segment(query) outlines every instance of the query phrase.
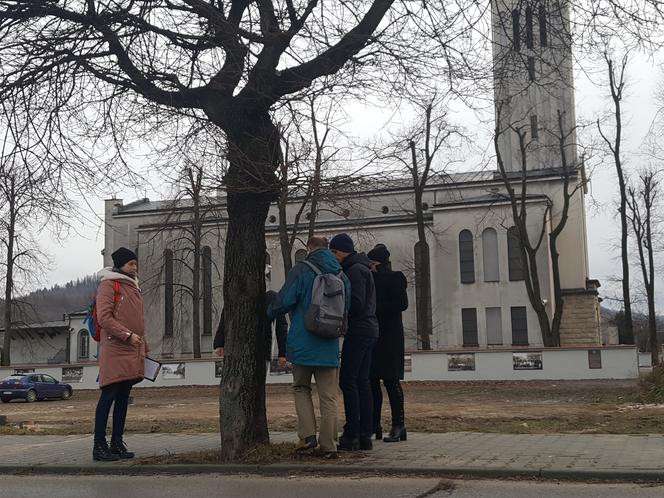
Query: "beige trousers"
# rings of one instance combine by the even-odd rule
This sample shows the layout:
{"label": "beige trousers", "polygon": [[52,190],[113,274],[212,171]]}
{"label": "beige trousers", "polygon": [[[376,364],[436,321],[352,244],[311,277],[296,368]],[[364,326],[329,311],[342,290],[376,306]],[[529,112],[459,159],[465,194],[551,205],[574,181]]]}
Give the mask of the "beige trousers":
{"label": "beige trousers", "polygon": [[309,436],[316,435],[316,419],[311,392],[311,380],[313,375],[317,386],[320,408],[320,428],[318,440],[322,451],[336,451],[338,382],[338,368],[324,367],[312,367],[297,365],[293,365],[293,390],[298,422],[298,437],[302,440]]}

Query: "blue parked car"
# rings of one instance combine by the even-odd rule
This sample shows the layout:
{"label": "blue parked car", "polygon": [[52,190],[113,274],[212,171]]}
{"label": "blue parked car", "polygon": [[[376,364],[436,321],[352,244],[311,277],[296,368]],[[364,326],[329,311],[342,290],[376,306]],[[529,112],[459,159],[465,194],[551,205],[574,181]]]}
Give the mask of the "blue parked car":
{"label": "blue parked car", "polygon": [[73,395],[73,390],[70,384],[61,383],[51,376],[46,374],[31,373],[29,374],[15,374],[5,378],[0,381],[0,400],[6,403],[14,399],[24,399],[28,402],[32,402],[49,398],[54,399],[68,399]]}

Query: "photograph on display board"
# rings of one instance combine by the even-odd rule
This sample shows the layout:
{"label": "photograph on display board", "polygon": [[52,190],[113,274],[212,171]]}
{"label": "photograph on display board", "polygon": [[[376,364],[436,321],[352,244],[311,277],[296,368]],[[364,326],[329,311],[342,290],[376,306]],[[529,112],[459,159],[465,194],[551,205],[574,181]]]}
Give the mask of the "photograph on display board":
{"label": "photograph on display board", "polygon": [[224,364],[223,360],[217,360],[214,365],[215,367],[215,376],[216,378],[220,378],[222,373],[223,364]]}
{"label": "photograph on display board", "polygon": [[597,349],[588,349],[588,357],[589,369],[602,369],[602,365],[601,350]]}
{"label": "photograph on display board", "polygon": [[292,374],[292,365],[288,362],[284,368],[279,367],[279,362],[277,358],[273,358],[270,362],[270,375],[281,375]]}
{"label": "photograph on display board", "polygon": [[62,382],[69,383],[78,383],[82,382],[83,374],[83,367],[66,367],[62,369]]}
{"label": "photograph on display board", "polygon": [[542,352],[513,352],[513,370],[542,370],[543,366],[542,357]]}
{"label": "photograph on display board", "polygon": [[162,378],[165,380],[181,380],[185,378],[186,363],[172,363],[168,364],[162,364]]}
{"label": "photograph on display board", "polygon": [[412,372],[412,355],[408,354],[404,356],[404,372]]}
{"label": "photograph on display board", "polygon": [[475,371],[475,353],[447,353],[448,367],[448,371]]}

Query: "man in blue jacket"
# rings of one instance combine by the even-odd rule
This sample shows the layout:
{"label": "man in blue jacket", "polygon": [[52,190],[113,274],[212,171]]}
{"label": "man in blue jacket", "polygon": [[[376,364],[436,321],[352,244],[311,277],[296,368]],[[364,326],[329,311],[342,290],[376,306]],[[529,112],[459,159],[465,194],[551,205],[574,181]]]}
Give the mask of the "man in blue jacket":
{"label": "man in blue jacket", "polygon": [[[287,339],[286,358],[293,366],[293,389],[298,421],[298,435],[300,440],[296,448],[299,452],[315,449],[319,443],[322,454],[328,458],[336,457],[336,431],[339,355],[339,339],[322,338],[309,332],[304,326],[304,318],[312,299],[312,288],[316,275],[313,269],[303,262],[298,262],[288,274],[286,281],[267,311],[270,318],[287,313],[291,313],[290,328]],[[341,274],[345,284],[346,312],[350,307],[350,284],[335,257],[327,247],[327,238],[313,236],[307,243],[308,254],[306,260],[317,267],[321,273]],[[316,438],[316,421],[311,394],[311,376],[315,378],[319,397],[321,417],[319,439]]]}
{"label": "man in blue jacket", "polygon": [[348,330],[344,340],[341,360],[340,385],[343,395],[346,420],[343,434],[340,438],[338,448],[345,451],[366,450],[372,449],[371,435],[373,431],[373,401],[369,377],[373,348],[379,336],[379,331],[376,313],[376,292],[373,276],[371,271],[372,263],[364,253],[356,253],[352,239],[347,234],[343,233],[335,236],[330,242],[330,249],[341,265],[351,284],[351,304],[348,316]]}

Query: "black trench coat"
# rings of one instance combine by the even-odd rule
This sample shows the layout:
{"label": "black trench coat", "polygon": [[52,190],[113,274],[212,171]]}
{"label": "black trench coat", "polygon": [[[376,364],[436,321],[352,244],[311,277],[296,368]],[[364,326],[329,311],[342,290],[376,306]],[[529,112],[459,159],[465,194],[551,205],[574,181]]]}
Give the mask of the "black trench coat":
{"label": "black trench coat", "polygon": [[381,265],[378,272],[373,274],[376,288],[376,313],[379,324],[379,337],[373,351],[370,377],[374,379],[395,380],[404,378],[404,333],[402,319],[402,312],[408,308],[407,281],[403,273],[386,268]]}

